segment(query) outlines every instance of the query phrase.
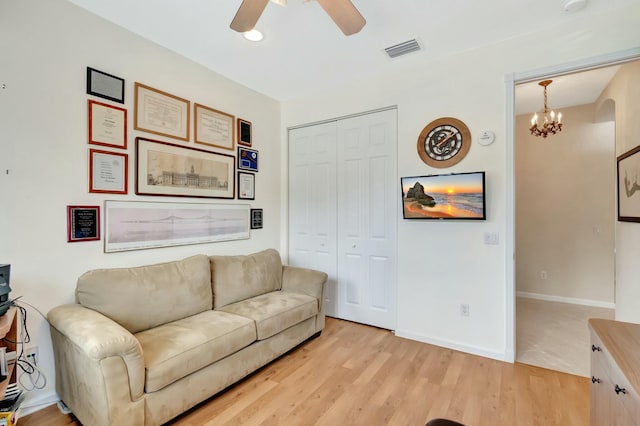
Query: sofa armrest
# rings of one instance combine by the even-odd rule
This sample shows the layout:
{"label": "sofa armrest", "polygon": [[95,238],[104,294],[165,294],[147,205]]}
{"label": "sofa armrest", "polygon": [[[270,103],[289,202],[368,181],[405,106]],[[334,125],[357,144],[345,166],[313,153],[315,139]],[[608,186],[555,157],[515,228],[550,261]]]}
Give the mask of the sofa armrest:
{"label": "sofa armrest", "polygon": [[[142,349],[137,339],[128,331],[114,321],[97,312],[76,303],[53,308],[47,315],[50,326],[56,366],[56,390],[60,396],[84,424],[140,424],[136,421],[144,422],[144,391],[145,367]],[[125,422],[120,423],[119,419],[128,418]]]}
{"label": "sofa armrest", "polygon": [[316,331],[321,331],[324,327],[324,296],[325,288],[328,277],[327,273],[311,269],[283,265],[282,288],[283,291],[305,294],[314,297],[318,300],[318,318],[316,327]]}

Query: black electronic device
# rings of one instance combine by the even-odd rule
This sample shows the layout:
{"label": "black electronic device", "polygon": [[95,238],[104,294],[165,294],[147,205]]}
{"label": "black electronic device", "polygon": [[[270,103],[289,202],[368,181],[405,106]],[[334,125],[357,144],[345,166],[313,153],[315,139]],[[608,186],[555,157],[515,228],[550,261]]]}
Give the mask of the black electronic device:
{"label": "black electronic device", "polygon": [[0,316],[4,315],[8,310],[12,302],[9,299],[9,294],[11,290],[9,285],[10,279],[10,264],[4,264],[0,266]]}

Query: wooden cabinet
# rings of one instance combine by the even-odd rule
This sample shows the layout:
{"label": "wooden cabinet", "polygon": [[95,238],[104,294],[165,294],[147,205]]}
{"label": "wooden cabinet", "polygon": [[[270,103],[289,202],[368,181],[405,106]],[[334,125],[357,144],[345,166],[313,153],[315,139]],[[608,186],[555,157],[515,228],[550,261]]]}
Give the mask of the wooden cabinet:
{"label": "wooden cabinet", "polygon": [[599,319],[590,319],[589,324],[591,335],[591,426],[611,425],[620,426],[640,426],[640,325],[609,320]]}

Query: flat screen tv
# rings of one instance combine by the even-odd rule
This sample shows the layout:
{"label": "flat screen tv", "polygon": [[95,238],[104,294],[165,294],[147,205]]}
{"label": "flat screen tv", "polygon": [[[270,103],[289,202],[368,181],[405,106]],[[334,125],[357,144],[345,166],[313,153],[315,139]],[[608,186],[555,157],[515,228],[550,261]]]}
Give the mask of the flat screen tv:
{"label": "flat screen tv", "polygon": [[404,219],[468,220],[486,220],[485,172],[471,172],[467,173],[458,173],[422,176],[402,177],[401,182],[403,213]]}

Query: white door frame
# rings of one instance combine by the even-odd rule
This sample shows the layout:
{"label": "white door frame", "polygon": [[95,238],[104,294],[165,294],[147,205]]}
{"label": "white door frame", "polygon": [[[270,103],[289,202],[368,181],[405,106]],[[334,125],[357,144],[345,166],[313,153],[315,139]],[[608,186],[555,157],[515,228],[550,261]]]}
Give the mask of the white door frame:
{"label": "white door frame", "polygon": [[506,280],[505,303],[505,360],[512,363],[515,361],[516,342],[515,305],[516,301],[515,276],[515,142],[515,85],[522,83],[574,73],[628,62],[640,59],[640,47],[627,50],[615,52],[586,59],[521,73],[514,73],[505,75],[506,95],[506,117],[505,121],[506,149],[506,230],[505,247],[506,265],[505,276]]}

